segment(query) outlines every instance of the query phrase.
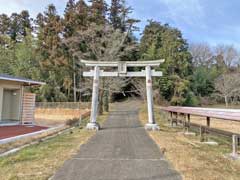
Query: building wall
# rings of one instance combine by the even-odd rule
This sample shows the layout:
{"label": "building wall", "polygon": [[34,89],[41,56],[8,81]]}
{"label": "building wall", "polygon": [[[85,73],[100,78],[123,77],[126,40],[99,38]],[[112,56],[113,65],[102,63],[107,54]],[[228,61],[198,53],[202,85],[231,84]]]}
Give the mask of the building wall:
{"label": "building wall", "polygon": [[3,95],[3,88],[0,83],[0,119],[1,121],[2,113],[2,109]]}
{"label": "building wall", "polygon": [[33,93],[28,93],[24,92],[22,100],[22,119],[21,119],[23,124],[35,123],[34,122],[35,106],[35,99],[36,95]]}

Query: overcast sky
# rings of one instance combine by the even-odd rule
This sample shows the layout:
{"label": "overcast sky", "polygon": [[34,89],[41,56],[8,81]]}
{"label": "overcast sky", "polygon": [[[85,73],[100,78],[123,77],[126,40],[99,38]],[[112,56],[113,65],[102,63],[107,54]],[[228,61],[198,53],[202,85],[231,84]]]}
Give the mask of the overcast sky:
{"label": "overcast sky", "polygon": [[[128,4],[134,9],[132,16],[140,20],[139,26],[142,30],[149,18],[164,23],[169,23],[171,26],[179,28],[183,32],[184,38],[191,42],[206,42],[211,45],[222,44],[228,44],[233,45],[240,49],[240,0],[126,0]],[[57,8],[59,14],[63,13],[67,0],[0,0],[0,13],[5,13],[10,14],[13,12],[19,12],[24,9],[28,10],[33,18],[39,12],[43,12],[48,4],[53,3]],[[107,0],[108,3],[111,0]]]}

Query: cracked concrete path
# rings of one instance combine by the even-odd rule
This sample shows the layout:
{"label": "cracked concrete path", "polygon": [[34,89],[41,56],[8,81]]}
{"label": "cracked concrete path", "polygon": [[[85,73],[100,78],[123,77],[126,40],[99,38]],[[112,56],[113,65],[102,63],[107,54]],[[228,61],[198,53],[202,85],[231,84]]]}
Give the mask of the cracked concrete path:
{"label": "cracked concrete path", "polygon": [[114,109],[110,112],[108,120],[104,124],[101,130],[96,133],[87,143],[81,146],[80,150],[72,159],[68,160],[64,163],[63,167],[58,170],[52,179],[59,180],[177,180],[182,179],[179,173],[174,170],[164,158],[158,147],[148,135],[147,133],[141,125],[138,119],[138,113],[140,101],[127,101],[129,102],[116,103]]}

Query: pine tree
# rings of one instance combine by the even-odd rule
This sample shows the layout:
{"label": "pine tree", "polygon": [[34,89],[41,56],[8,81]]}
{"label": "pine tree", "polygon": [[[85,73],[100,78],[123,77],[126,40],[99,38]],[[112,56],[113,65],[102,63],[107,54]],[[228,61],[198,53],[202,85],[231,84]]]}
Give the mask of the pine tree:
{"label": "pine tree", "polygon": [[76,3],[75,4],[74,0],[69,0],[66,7],[64,15],[64,21],[63,19],[64,25],[64,37],[67,38],[72,36],[75,32],[79,30],[83,30],[87,28],[88,22],[88,7],[84,0],[80,0]]}
{"label": "pine tree", "polygon": [[139,22],[139,20],[135,19],[129,18],[129,14],[133,13],[132,12],[132,8],[131,7],[127,7],[126,4],[125,0],[112,0],[111,3],[110,11],[109,15],[109,19],[110,23],[115,29],[119,29],[123,32],[125,32],[129,30],[132,32],[133,31],[138,30],[138,29],[134,24]]}
{"label": "pine tree", "polygon": [[0,73],[11,74],[9,75],[14,75],[14,72],[12,71],[12,67],[15,63],[15,59],[14,44],[10,37],[6,35],[1,35],[0,38]]}
{"label": "pine tree", "polygon": [[29,15],[28,11],[24,10],[19,14],[15,13],[12,13],[11,17],[10,17],[9,34],[12,40],[16,42],[22,41],[23,37],[25,37],[27,35],[27,31],[32,30],[30,15]]}
{"label": "pine tree", "polygon": [[88,23],[89,19],[89,8],[85,2],[84,0],[79,0],[76,4],[75,8],[76,14],[75,21],[76,19],[76,31],[79,30],[86,30],[87,26],[88,28],[89,22]]}
{"label": "pine tree", "polygon": [[111,2],[110,13],[110,17],[109,15],[110,22],[116,30],[117,29],[122,29],[121,11],[122,5],[120,4],[120,0],[112,0]]}
{"label": "pine tree", "polygon": [[10,26],[9,33],[12,40],[16,42],[17,40],[18,35],[19,37],[20,27],[21,27],[20,24],[20,18],[19,14],[15,13],[11,13],[13,14],[10,16]]}
{"label": "pine tree", "polygon": [[44,17],[42,13],[38,13],[38,14],[35,21],[34,20],[37,29],[42,28],[43,28],[44,24]]}
{"label": "pine tree", "polygon": [[[69,1],[65,10],[64,19],[64,35],[65,41],[67,41],[69,37],[70,38],[75,35],[77,31],[82,31],[87,29],[88,25],[88,7],[86,4],[84,0],[81,0],[76,3],[72,0],[69,0]],[[64,49],[65,47],[64,55],[68,62],[68,68],[69,76],[72,77],[71,92],[68,93],[74,92],[73,93],[73,101],[77,101],[77,88],[79,84],[76,79],[80,79],[81,77],[80,70],[77,64],[77,60],[72,54],[69,50],[67,46],[63,43]]]}
{"label": "pine tree", "polygon": [[10,22],[10,18],[5,14],[1,14],[0,17],[0,35],[5,35],[9,34]]}
{"label": "pine tree", "polygon": [[90,9],[90,19],[89,17],[90,22],[91,22],[95,23],[99,25],[100,24],[104,24],[106,23],[106,19],[107,5],[105,1],[103,0],[90,0],[91,4]]}
{"label": "pine tree", "polygon": [[32,31],[32,28],[31,23],[32,19],[31,19],[28,11],[24,10],[20,13],[19,17],[20,19],[20,27],[19,32],[20,30],[19,34],[24,37],[27,36],[27,31]]}
{"label": "pine tree", "polygon": [[76,27],[76,20],[75,16],[76,18],[75,11],[75,1],[73,0],[69,0],[67,3],[64,13],[64,37],[69,37],[73,35],[75,27]]}
{"label": "pine tree", "polygon": [[51,4],[44,13],[43,18],[40,14],[38,17],[38,22],[41,23],[36,26],[40,28],[38,31],[38,49],[39,55],[38,55],[41,67],[41,75],[43,79],[46,79],[47,85],[42,90],[43,95],[46,100],[51,101],[66,101],[69,87],[69,81],[71,81],[71,76],[70,78],[67,71],[65,67],[69,65],[64,57],[63,48],[61,45],[62,28],[63,29],[61,18],[57,14],[55,6]]}

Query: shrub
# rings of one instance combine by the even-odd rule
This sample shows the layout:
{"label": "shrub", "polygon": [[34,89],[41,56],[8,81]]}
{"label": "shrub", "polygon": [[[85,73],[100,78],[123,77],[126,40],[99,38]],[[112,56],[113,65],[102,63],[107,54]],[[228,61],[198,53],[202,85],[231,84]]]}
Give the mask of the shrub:
{"label": "shrub", "polygon": [[79,122],[79,119],[77,118],[72,118],[74,119],[70,119],[66,121],[66,125],[71,126],[77,126]]}
{"label": "shrub", "polygon": [[193,92],[188,92],[190,93],[187,93],[186,99],[184,103],[182,104],[185,106],[199,106],[200,104],[199,99],[195,96]]}

